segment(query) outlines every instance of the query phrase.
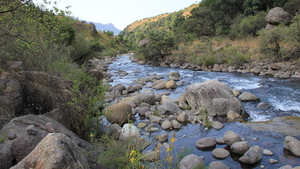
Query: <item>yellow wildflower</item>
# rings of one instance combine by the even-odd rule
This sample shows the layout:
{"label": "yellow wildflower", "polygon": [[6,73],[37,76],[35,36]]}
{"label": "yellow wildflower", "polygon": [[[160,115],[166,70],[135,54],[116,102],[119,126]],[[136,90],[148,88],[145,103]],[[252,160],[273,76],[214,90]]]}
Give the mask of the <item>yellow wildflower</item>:
{"label": "yellow wildflower", "polygon": [[171,163],[173,159],[173,158],[169,153],[167,159],[168,163]]}
{"label": "yellow wildflower", "polygon": [[135,158],[131,158],[130,161],[132,164],[135,160]]}
{"label": "yellow wildflower", "polygon": [[175,138],[171,138],[170,140],[171,142],[175,142],[177,140]]}
{"label": "yellow wildflower", "polygon": [[172,149],[171,148],[167,148],[166,151],[171,151]]}
{"label": "yellow wildflower", "polygon": [[132,156],[136,154],[136,151],[134,150],[132,150],[130,154],[130,156]]}
{"label": "yellow wildflower", "polygon": [[90,134],[89,137],[92,137],[90,138],[94,137],[94,134]]}

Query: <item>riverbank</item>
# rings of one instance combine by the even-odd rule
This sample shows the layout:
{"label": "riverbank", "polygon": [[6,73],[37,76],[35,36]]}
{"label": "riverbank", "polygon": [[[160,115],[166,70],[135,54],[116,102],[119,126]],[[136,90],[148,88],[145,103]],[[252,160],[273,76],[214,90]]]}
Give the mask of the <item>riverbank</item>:
{"label": "riverbank", "polygon": [[[205,71],[224,72],[228,72],[233,73],[231,72],[248,73],[253,73],[262,76],[270,76],[278,78],[286,79],[291,78],[300,78],[300,61],[290,62],[282,62],[260,61],[251,61],[240,66],[235,65],[223,64],[217,64],[206,66],[208,65],[197,65],[195,64],[190,62],[186,62],[185,59],[178,59],[180,60],[175,59],[171,56],[169,56],[156,63],[152,62],[153,61],[148,61],[147,64],[161,66],[159,67],[173,68],[177,68],[188,69],[196,71]],[[132,54],[131,60],[136,61],[136,60]],[[141,61],[140,64],[145,64],[145,62]]]}

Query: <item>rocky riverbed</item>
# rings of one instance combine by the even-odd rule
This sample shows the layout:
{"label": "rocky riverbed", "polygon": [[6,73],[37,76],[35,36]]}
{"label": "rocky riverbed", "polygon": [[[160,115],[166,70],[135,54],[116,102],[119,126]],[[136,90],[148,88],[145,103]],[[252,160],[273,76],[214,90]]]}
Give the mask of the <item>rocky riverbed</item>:
{"label": "rocky riverbed", "polygon": [[[161,153],[155,159],[164,159],[167,155],[169,146],[174,146],[173,156],[176,157],[181,151],[190,150],[186,155],[191,154],[195,154],[192,159],[197,158],[200,165],[212,163],[211,169],[215,165],[222,165],[222,168],[278,168],[282,167],[289,168],[300,166],[299,157],[291,152],[299,150],[288,150],[287,140],[297,138],[299,135],[298,117],[281,117],[270,121],[258,122],[250,122],[248,117],[249,115],[245,110],[243,106],[252,103],[252,106],[257,105],[259,109],[269,109],[271,106],[261,101],[260,98],[248,92],[244,92],[241,90],[230,90],[227,85],[217,80],[209,80],[199,83],[190,83],[185,81],[186,73],[182,76],[180,72],[166,69],[158,74],[154,71],[145,73],[149,76],[140,76],[134,80],[126,77],[137,77],[145,67],[139,70],[135,66],[132,70],[129,59],[124,62],[121,58],[122,61],[110,66],[110,71],[113,76],[107,80],[113,85],[106,96],[106,100],[110,105],[123,107],[129,105],[132,107],[132,111],[126,110],[132,115],[136,128],[131,132],[134,136],[143,137],[151,143],[144,151],[158,151]],[[180,164],[183,169],[185,164],[197,165],[194,163],[185,161],[191,158],[188,155]],[[113,121],[110,116],[109,122],[122,124],[125,121]],[[129,69],[121,69],[126,66],[130,67]],[[299,141],[291,141],[298,145]],[[293,138],[285,137],[292,134]],[[129,130],[124,128],[119,131],[124,131]],[[175,144],[170,140],[176,139]],[[122,117],[118,113],[117,118]],[[283,124],[285,129],[282,129]],[[128,116],[127,113],[124,118]]]}

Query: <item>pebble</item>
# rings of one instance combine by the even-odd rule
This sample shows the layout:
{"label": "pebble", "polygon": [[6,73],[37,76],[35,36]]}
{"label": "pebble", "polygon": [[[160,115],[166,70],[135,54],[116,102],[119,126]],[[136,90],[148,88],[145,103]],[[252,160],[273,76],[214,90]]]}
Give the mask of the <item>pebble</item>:
{"label": "pebble", "polygon": [[27,134],[30,135],[36,135],[37,131],[36,127],[33,125],[29,125],[26,129]]}

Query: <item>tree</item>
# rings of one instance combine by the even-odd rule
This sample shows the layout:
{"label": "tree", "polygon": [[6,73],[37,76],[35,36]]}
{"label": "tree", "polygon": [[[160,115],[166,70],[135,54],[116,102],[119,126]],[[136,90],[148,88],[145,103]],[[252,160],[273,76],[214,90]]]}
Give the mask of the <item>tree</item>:
{"label": "tree", "polygon": [[175,44],[174,42],[174,38],[170,32],[163,31],[157,32],[152,31],[148,36],[149,41],[150,42],[146,45],[138,47],[136,51],[139,54],[143,55],[145,60],[151,60],[156,62],[157,61],[160,59],[161,59],[170,54]]}

